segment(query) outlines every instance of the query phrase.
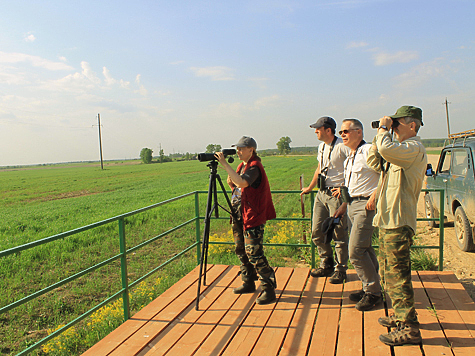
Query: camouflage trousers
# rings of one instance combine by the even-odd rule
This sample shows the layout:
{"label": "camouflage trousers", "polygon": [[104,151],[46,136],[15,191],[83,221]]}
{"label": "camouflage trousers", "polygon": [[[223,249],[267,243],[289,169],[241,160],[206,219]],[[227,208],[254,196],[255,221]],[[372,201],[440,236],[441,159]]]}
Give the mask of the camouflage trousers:
{"label": "camouflage trousers", "polygon": [[405,226],[395,229],[379,229],[379,260],[381,280],[384,289],[390,297],[397,321],[402,321],[409,325],[418,326],[417,314],[415,310],[414,299],[414,293],[411,276],[411,269],[410,248],[413,242],[414,231],[409,226]]}
{"label": "camouflage trousers", "polygon": [[274,270],[270,266],[264,254],[263,243],[264,230],[265,224],[245,230],[243,230],[243,223],[240,206],[233,205],[234,210],[237,214],[237,221],[232,220],[232,228],[235,244],[235,252],[241,263],[240,269],[242,281],[250,283],[259,278],[262,289],[276,289],[276,282]]}

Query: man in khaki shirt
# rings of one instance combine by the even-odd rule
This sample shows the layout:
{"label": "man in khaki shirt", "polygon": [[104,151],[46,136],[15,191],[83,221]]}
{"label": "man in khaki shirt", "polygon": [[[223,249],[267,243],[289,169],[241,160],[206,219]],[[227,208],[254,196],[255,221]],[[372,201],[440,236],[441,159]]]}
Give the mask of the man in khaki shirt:
{"label": "man in khaki shirt", "polygon": [[[386,116],[380,119],[378,131],[368,155],[367,162],[369,166],[378,171],[382,171],[376,194],[377,203],[376,208],[377,212],[373,221],[373,225],[379,227],[380,250],[379,248],[381,281],[392,302],[394,314],[388,317],[379,318],[378,322],[382,325],[388,327],[396,327],[390,333],[380,335],[380,340],[385,344],[395,346],[407,344],[418,344],[422,341],[414,303],[414,294],[411,278],[411,271],[410,248],[413,243],[412,239],[416,231],[417,201],[421,190],[427,163],[426,151],[417,134],[422,123],[422,109],[412,106],[403,106],[397,110],[396,114],[390,117]],[[391,128],[398,142],[393,142],[390,132]]]}

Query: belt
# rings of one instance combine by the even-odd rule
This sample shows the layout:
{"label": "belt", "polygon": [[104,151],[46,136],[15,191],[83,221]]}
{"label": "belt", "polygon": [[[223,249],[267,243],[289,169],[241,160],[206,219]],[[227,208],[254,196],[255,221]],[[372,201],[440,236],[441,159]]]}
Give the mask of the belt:
{"label": "belt", "polygon": [[361,200],[369,200],[369,197],[363,196],[355,196],[357,197],[352,197],[350,198],[351,202]]}
{"label": "belt", "polygon": [[329,194],[332,194],[331,190],[335,188],[339,188],[337,187],[326,187],[322,190],[319,191],[325,192]]}

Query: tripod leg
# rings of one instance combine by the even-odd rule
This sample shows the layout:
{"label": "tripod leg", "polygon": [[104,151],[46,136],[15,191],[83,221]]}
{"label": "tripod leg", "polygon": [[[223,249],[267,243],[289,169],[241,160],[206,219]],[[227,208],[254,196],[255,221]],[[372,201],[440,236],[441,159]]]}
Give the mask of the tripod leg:
{"label": "tripod leg", "polygon": [[196,310],[199,310],[199,302],[202,277],[203,279],[203,284],[206,285],[207,258],[209,241],[210,223],[211,216],[213,209],[213,192],[216,188],[216,182],[215,184],[216,177],[215,173],[212,172],[210,176],[210,180],[208,192],[207,203],[204,225],[204,231],[202,243],[198,284],[197,291]]}
{"label": "tripod leg", "polygon": [[[207,228],[207,233],[206,246],[202,246],[205,250],[204,259],[204,265],[207,266],[208,257],[209,243],[209,237],[210,229],[211,217],[214,210],[216,218],[220,217],[219,216],[217,206],[217,192],[216,179],[216,175],[214,175],[214,177],[210,182],[211,187],[213,194],[209,195],[213,197],[213,200],[210,202],[211,206],[209,212]],[[206,285],[206,269],[204,272],[203,281],[203,285]]]}

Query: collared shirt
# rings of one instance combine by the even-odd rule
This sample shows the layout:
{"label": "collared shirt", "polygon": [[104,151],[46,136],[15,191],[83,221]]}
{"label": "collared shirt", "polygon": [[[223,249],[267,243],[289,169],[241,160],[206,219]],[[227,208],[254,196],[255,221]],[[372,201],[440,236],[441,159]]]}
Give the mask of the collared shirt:
{"label": "collared shirt", "polygon": [[[351,152],[350,148],[344,145],[342,139],[338,137],[332,150],[330,145],[328,145],[323,142],[318,146],[318,158],[322,174],[326,176],[325,186],[329,187],[338,187],[344,185],[344,166],[343,164],[346,158]],[[327,167],[326,174],[324,171]]]}
{"label": "collared shirt", "polygon": [[401,143],[393,142],[389,132],[378,133],[373,140],[373,144],[369,152],[367,160],[368,165],[374,169],[379,170],[386,169],[386,163],[382,164],[382,159],[390,164],[386,179],[381,175],[378,187],[379,192],[376,197],[377,201],[376,211],[377,211],[372,225],[387,229],[391,229],[408,226],[415,232],[417,224],[417,203],[422,186],[427,165],[427,156],[425,148],[422,144],[419,136],[417,136],[407,139]]}
{"label": "collared shirt", "polygon": [[345,161],[344,165],[345,169],[345,185],[348,189],[350,197],[368,197],[377,189],[380,174],[367,165],[367,161],[368,153],[372,145],[367,143],[358,147],[355,152],[350,154]]}

